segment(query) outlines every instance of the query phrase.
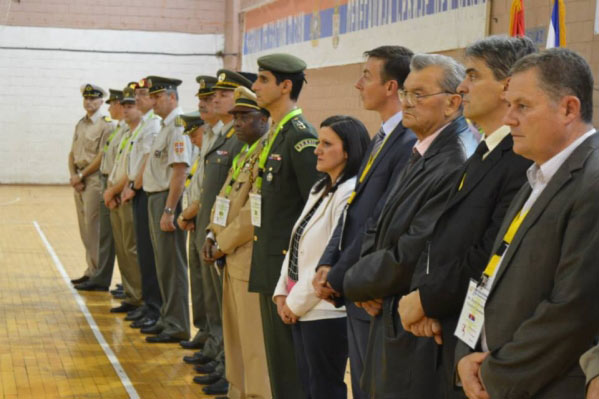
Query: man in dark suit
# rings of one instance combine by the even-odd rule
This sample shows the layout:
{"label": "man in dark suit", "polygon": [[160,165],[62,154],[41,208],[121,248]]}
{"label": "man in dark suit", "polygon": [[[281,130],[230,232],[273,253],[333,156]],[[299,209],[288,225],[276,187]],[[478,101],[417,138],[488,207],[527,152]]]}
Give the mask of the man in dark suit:
{"label": "man in dark suit", "polygon": [[[472,283],[477,294],[483,294],[486,300],[476,313],[477,327],[469,336],[461,335],[461,325],[468,326],[468,316],[459,318],[457,332],[469,345],[459,342],[456,351],[459,377],[467,396],[472,399],[534,398],[539,399],[559,398],[582,399],[585,393],[585,378],[577,361],[583,352],[591,347],[599,326],[599,302],[597,296],[599,273],[596,262],[599,255],[599,225],[595,216],[599,213],[599,138],[591,125],[592,115],[593,78],[589,66],[583,58],[568,49],[557,48],[524,57],[513,66],[509,86],[505,96],[510,108],[503,121],[510,126],[514,142],[514,152],[534,161],[527,173],[529,184],[524,185],[511,203],[494,245],[493,255],[478,285]],[[465,305],[466,315],[473,307]],[[475,341],[476,332],[480,333],[481,339]]]}
{"label": "man in dark suit", "polygon": [[414,268],[453,187],[467,156],[459,134],[470,130],[461,112],[461,97],[457,92],[457,87],[464,77],[464,68],[454,60],[447,56],[422,54],[412,57],[411,70],[400,93],[404,115],[403,124],[414,132],[418,138],[409,163],[394,183],[377,223],[368,230],[363,240],[361,258],[346,272],[343,284],[346,298],[359,303],[372,317],[365,367],[361,383],[370,398],[438,398],[437,375],[434,365],[435,344],[430,339],[418,338],[402,329],[396,309],[400,296],[408,292]]}
{"label": "man in dark suit", "polygon": [[444,381],[441,388],[444,398],[464,398],[461,388],[454,388],[453,374],[455,346],[457,342],[454,332],[470,278],[478,278],[489,258],[495,238],[511,201],[526,179],[526,170],[532,162],[512,152],[513,143],[508,126],[503,125],[503,118],[507,111],[507,104],[502,98],[509,79],[509,68],[520,58],[537,50],[529,38],[511,38],[503,36],[494,36],[480,40],[467,48],[465,62],[466,76],[458,88],[463,97],[464,115],[472,121],[482,130],[484,137],[477,150],[461,170],[459,179],[452,189],[449,200],[437,222],[428,246],[420,257],[412,282],[412,292],[400,299],[399,310],[403,328],[417,335],[423,335],[432,330],[433,319],[437,319],[440,324],[442,336],[436,339],[441,342],[439,367],[444,368]]}
{"label": "man in dark suit", "polygon": [[[401,124],[402,116],[398,90],[403,88],[404,81],[409,72],[409,63],[413,53],[408,49],[398,46],[383,46],[364,53],[367,58],[362,75],[356,84],[365,108],[379,113],[382,121],[382,127],[374,137],[358,174],[359,179],[348,205],[334,232],[322,257],[313,282],[318,295],[325,300],[334,295],[340,305],[344,302],[339,298],[343,293],[343,278],[346,272],[358,259],[363,234],[368,224],[376,222],[392,184],[397,178],[409,159],[415,140],[415,135]],[[363,310],[348,301],[347,308],[349,351],[353,397],[359,399],[368,397],[360,389],[359,380],[362,373],[370,323],[370,316]]]}

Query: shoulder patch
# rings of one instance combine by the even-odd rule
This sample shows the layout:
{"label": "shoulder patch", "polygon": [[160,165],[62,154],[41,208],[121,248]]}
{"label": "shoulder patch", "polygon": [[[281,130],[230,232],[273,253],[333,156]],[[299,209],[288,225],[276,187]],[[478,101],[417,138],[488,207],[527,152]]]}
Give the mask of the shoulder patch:
{"label": "shoulder patch", "polygon": [[307,127],[298,117],[294,117],[292,121],[295,127],[301,130],[303,130],[307,129]]}
{"label": "shoulder patch", "polygon": [[179,116],[177,116],[174,122],[175,126],[180,127],[184,127],[185,124],[184,123],[183,119]]}
{"label": "shoulder patch", "polygon": [[112,120],[109,116],[105,116],[103,117],[104,121],[109,122],[109,123],[113,121]]}
{"label": "shoulder patch", "polygon": [[312,148],[316,148],[318,144],[318,139],[314,138],[307,138],[309,139],[304,139],[298,142],[294,145],[294,147],[297,152],[300,152],[306,148],[310,147]]}

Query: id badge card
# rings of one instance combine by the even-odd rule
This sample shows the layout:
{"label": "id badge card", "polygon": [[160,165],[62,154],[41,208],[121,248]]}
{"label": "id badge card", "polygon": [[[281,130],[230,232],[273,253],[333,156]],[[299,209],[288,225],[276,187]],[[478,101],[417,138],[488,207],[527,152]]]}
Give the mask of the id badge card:
{"label": "id badge card", "polygon": [[469,346],[470,348],[475,349],[477,343],[481,335],[484,324],[484,311],[489,292],[488,288],[478,285],[476,281],[471,279],[469,284],[467,293],[454,335]]}
{"label": "id badge card", "polygon": [[217,196],[215,201],[214,208],[213,223],[217,225],[225,227],[227,221],[230,205],[230,200],[223,197]]}
{"label": "id badge card", "polygon": [[182,196],[182,209],[186,209],[189,205],[189,193],[186,191],[185,190]]}
{"label": "id badge card", "polygon": [[257,227],[261,227],[261,194],[250,193],[251,216],[251,221],[253,226]]}

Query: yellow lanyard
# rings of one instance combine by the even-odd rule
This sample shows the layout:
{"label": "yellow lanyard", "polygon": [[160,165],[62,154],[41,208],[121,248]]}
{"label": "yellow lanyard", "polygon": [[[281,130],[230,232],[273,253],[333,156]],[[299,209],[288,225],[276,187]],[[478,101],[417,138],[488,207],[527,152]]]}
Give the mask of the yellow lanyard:
{"label": "yellow lanyard", "polygon": [[[359,179],[359,185],[363,182],[368,174],[374,162],[382,150],[386,143],[389,138],[393,132],[390,132],[385,138],[382,143],[378,149],[375,154],[370,154],[368,161]],[[350,196],[348,200],[348,205],[352,203],[356,195],[356,190],[354,190]]]}
{"label": "yellow lanyard", "polygon": [[139,134],[141,130],[148,120],[154,117],[154,114],[153,109],[148,116],[148,118],[140,123],[133,134],[132,135],[129,145],[127,149],[127,153],[131,152],[136,139]]}
{"label": "yellow lanyard", "polygon": [[199,156],[195,161],[191,168],[187,178],[185,182],[185,186],[186,188],[190,185],[192,177],[193,177],[197,170],[200,158]]}
{"label": "yellow lanyard", "polygon": [[[234,184],[242,170],[245,165],[256,148],[260,140],[256,140],[256,142],[250,147],[246,143],[240,152],[236,156],[233,161],[232,170],[232,175],[228,185],[225,190],[225,194],[227,198],[231,191]],[[243,159],[240,164],[239,160],[243,154]]]}
{"label": "yellow lanyard", "polygon": [[257,192],[260,193],[262,184],[262,177],[265,169],[265,165],[273,144],[280,131],[285,124],[291,119],[296,116],[301,114],[302,110],[298,108],[291,111],[279,122],[274,132],[262,150],[260,154],[259,161],[259,165],[258,176],[256,179],[256,184]]}
{"label": "yellow lanyard", "polygon": [[497,266],[503,255],[512,241],[515,235],[525,218],[529,211],[523,213],[519,212],[512,221],[507,231],[504,236],[503,241],[497,253],[492,256],[490,260],[483,273],[483,284],[489,278],[495,274]]}
{"label": "yellow lanyard", "polygon": [[463,187],[465,181],[466,175],[466,173],[464,173],[464,174],[459,185],[458,190],[459,191],[461,191]]}
{"label": "yellow lanyard", "polygon": [[117,125],[117,126],[109,136],[107,140],[103,149],[103,150],[105,154],[108,150],[110,143],[117,133],[120,131],[121,127]]}

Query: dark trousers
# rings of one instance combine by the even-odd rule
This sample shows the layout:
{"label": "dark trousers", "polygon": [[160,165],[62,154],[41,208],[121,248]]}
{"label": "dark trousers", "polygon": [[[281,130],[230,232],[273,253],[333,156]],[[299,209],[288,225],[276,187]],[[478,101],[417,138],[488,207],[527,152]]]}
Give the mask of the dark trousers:
{"label": "dark trousers", "polygon": [[272,394],[273,399],[302,399],[304,396],[301,385],[295,357],[293,340],[290,326],[283,323],[278,315],[276,306],[272,300],[272,295],[261,293],[259,295],[265,347]]}
{"label": "dark trousers", "polygon": [[348,314],[347,321],[347,332],[350,366],[353,399],[367,399],[368,397],[366,393],[360,388],[360,381],[363,373],[370,328],[370,321],[365,321],[355,317],[353,317]]}
{"label": "dark trousers", "polygon": [[301,381],[307,399],[347,399],[347,389],[344,378],[348,354],[347,332],[346,317],[309,321],[300,321],[292,326],[292,331],[295,348],[296,359]]}
{"label": "dark trousers", "polygon": [[148,214],[148,201],[147,194],[142,190],[136,190],[136,194],[133,199],[133,211],[135,230],[137,245],[137,255],[141,273],[142,291],[142,298],[150,316],[154,318],[158,318],[160,314],[160,309],[162,305],[162,299],[158,283],[153,249],[150,236]]}

